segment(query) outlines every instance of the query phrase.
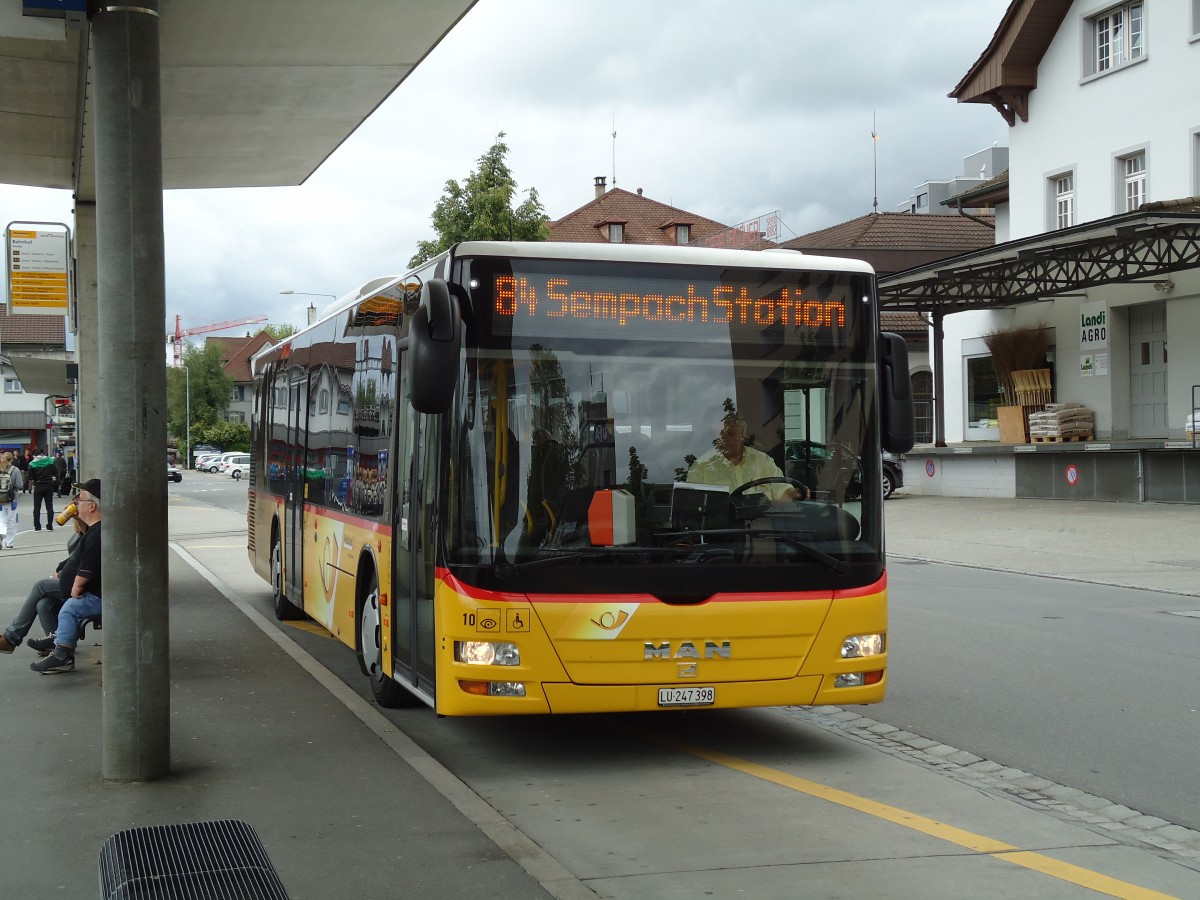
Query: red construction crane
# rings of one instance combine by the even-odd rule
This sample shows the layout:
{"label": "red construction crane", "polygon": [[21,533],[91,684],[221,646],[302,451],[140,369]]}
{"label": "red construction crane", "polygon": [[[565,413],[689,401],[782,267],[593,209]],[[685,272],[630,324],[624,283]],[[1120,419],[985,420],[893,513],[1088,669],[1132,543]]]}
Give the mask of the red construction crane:
{"label": "red construction crane", "polygon": [[174,345],[174,367],[182,367],[182,343],[184,337],[223,330],[247,324],[259,323],[267,321],[268,317],[264,315],[247,317],[185,329],[181,329],[181,317],[176,315],[176,327],[173,335],[167,334],[167,341]]}

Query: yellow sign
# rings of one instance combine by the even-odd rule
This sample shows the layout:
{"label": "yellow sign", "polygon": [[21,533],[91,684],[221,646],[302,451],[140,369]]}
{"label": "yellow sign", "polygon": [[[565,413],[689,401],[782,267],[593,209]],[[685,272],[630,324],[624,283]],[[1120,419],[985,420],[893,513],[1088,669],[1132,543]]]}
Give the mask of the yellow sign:
{"label": "yellow sign", "polygon": [[68,232],[19,229],[9,227],[7,234],[7,261],[10,313],[65,314],[69,311],[69,267]]}

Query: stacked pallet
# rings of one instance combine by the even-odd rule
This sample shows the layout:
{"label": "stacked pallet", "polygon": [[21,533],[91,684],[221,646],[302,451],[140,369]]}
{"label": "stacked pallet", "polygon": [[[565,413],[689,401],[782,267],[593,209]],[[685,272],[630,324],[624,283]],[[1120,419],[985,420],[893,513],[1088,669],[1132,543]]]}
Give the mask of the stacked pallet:
{"label": "stacked pallet", "polygon": [[1079,403],[1048,403],[1042,411],[1029,414],[1029,432],[1031,441],[1035,443],[1045,442],[1049,443],[1091,440],[1093,435],[1093,412]]}

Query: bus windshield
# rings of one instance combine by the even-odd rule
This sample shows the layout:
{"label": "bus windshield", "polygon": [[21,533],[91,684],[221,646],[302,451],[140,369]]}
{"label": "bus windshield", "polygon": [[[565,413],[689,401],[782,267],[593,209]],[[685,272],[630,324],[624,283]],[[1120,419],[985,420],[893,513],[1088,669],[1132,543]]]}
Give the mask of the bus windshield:
{"label": "bus windshield", "polygon": [[[571,571],[571,590],[595,592],[636,584],[663,595],[684,582],[705,590],[798,589],[796,581],[780,582],[779,573],[805,570],[812,584],[842,586],[881,573],[881,494],[873,360],[875,322],[867,275],[773,266],[766,255],[763,268],[725,269],[647,264],[477,257],[460,261],[462,283],[469,286],[468,346],[450,435],[451,483],[447,546],[450,565],[479,567],[506,590],[540,583],[543,571]],[[645,566],[659,571],[662,583],[647,584]],[[702,569],[705,575],[679,580],[679,572]]]}

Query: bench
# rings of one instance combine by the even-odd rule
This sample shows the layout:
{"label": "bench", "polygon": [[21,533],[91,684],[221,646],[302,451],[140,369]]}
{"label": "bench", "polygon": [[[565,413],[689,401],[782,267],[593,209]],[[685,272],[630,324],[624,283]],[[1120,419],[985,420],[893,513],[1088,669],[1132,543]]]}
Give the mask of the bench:
{"label": "bench", "polygon": [[81,641],[85,638],[87,629],[89,625],[96,631],[102,630],[102,614],[87,616],[80,620],[79,629],[78,640]]}
{"label": "bench", "polygon": [[99,859],[101,896],[106,900],[149,900],[153,898],[252,898],[256,900],[288,900],[288,896],[254,829],[246,821],[224,820],[127,829],[111,835],[102,846]]}

